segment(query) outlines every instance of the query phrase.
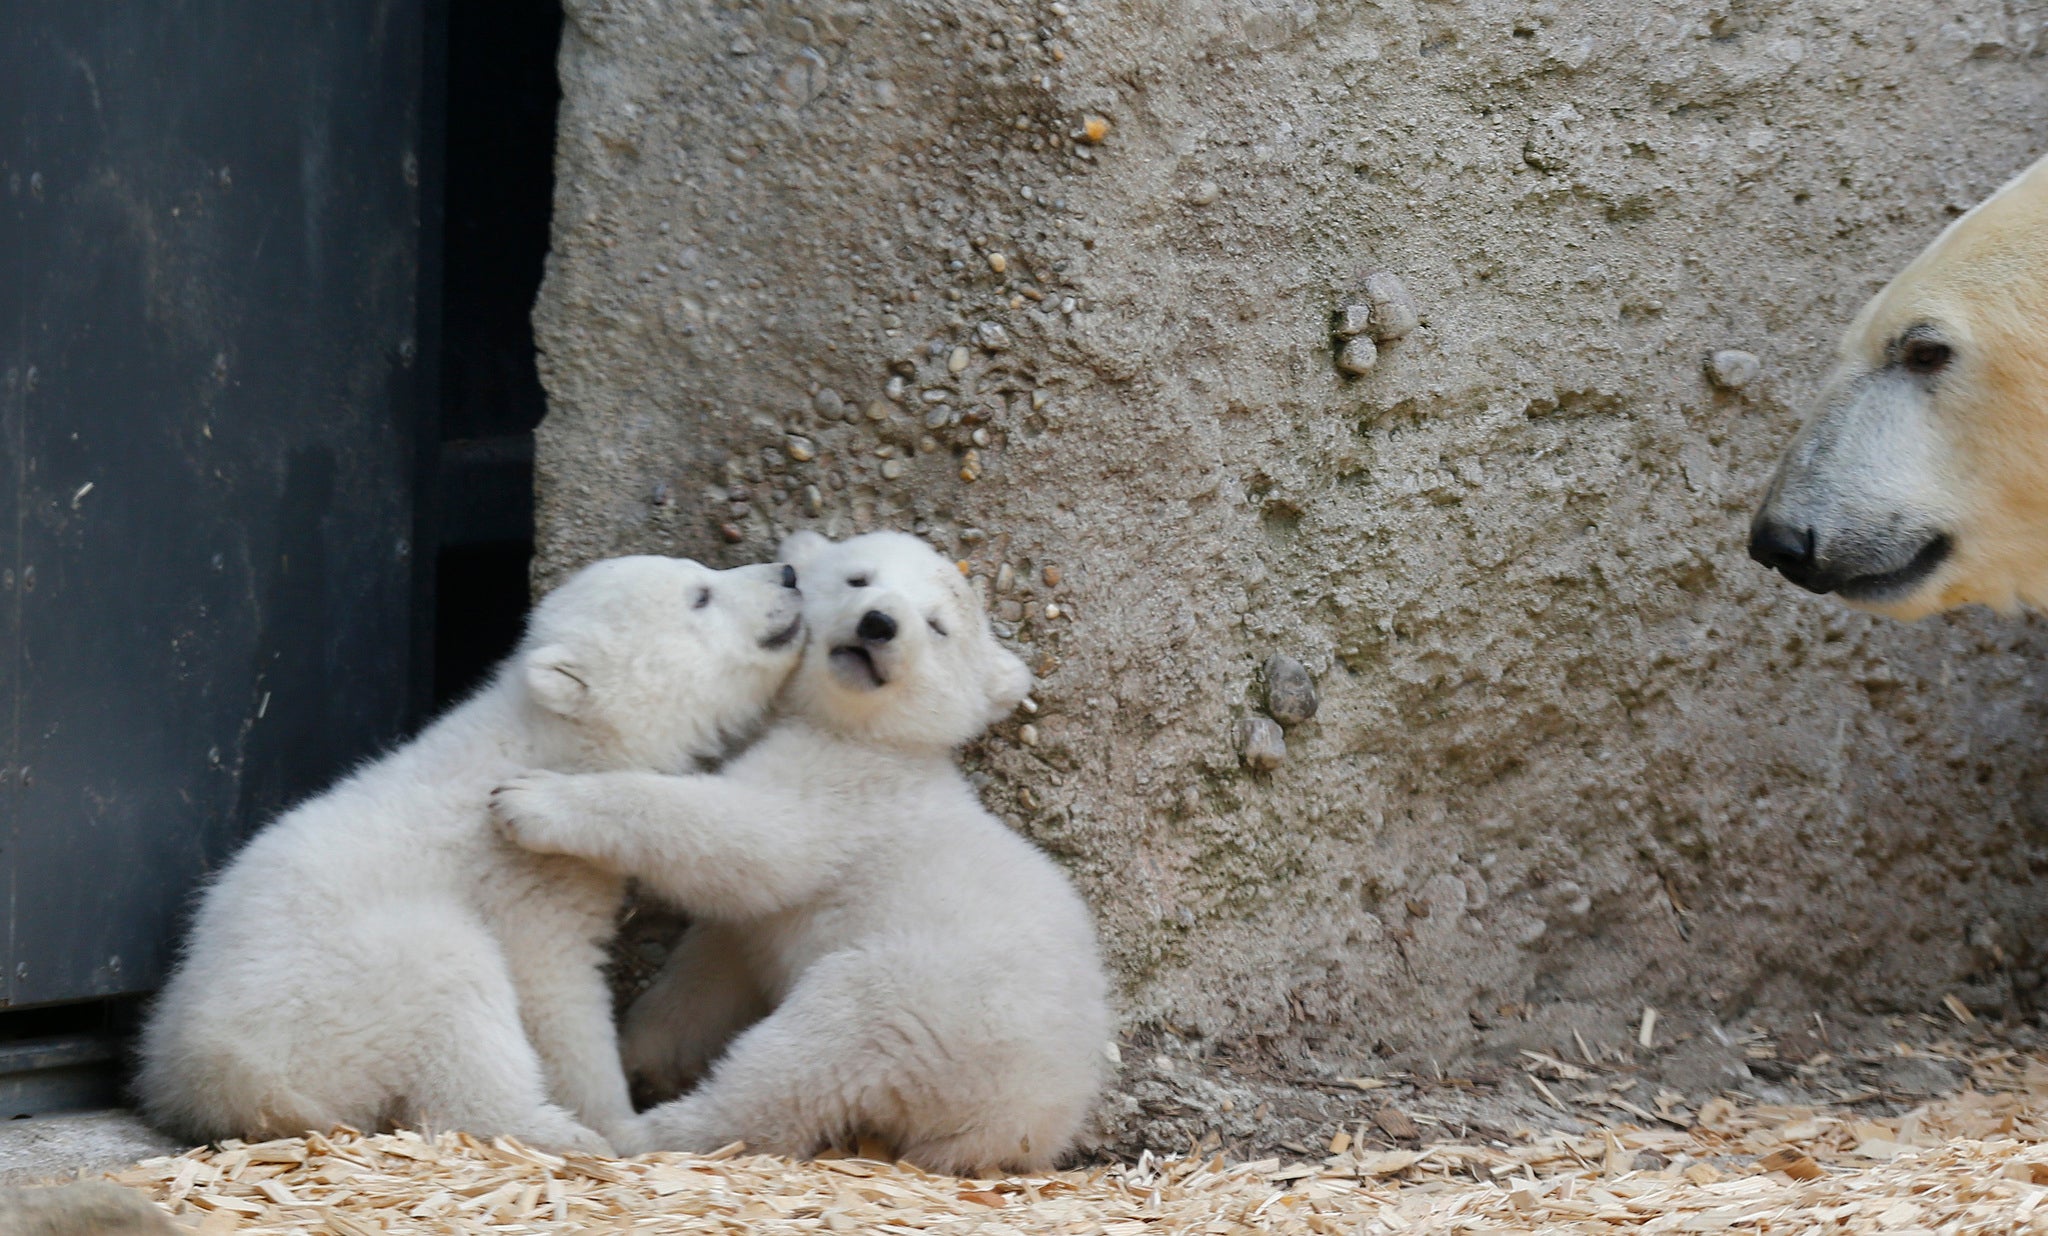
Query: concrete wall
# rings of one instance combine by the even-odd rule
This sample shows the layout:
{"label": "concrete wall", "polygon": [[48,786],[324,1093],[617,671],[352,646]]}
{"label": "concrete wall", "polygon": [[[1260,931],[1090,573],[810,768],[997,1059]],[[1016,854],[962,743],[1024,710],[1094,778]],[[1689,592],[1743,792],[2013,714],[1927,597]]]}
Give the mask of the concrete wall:
{"label": "concrete wall", "polygon": [[[2046,145],[2045,4],[1965,0],[1558,0],[1072,0],[1056,3],[570,0],[554,255],[537,316],[553,410],[541,433],[541,583],[595,556],[652,549],[728,564],[764,558],[788,529],[913,528],[970,565],[1043,683],[1032,734],[1009,722],[965,757],[990,806],[1065,862],[1096,904],[1134,1030],[1325,1060],[1445,1058],[1620,1029],[1648,1001],[1675,1027],[1763,1008],[1922,1009],[1949,991],[1985,1008],[2036,989],[2048,828],[2041,625],[1977,614],[1900,627],[1795,592],[1743,559],[1746,516],[1845,322],[1888,273]],[[1424,319],[1359,378],[1335,366],[1331,317],[1369,271],[1403,279]],[[1306,664],[1322,700],[1271,773],[1242,765],[1238,729],[1265,705],[1260,666],[1277,652]],[[1720,348],[1754,352],[1763,372],[1737,391],[1711,384],[1702,363]]]}

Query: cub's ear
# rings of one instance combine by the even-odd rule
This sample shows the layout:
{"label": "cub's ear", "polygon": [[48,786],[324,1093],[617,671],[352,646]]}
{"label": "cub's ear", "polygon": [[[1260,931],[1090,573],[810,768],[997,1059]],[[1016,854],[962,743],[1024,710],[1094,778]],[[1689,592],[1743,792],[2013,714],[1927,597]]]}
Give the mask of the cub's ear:
{"label": "cub's ear", "polygon": [[984,686],[989,706],[989,722],[993,723],[1005,719],[1029,694],[1033,685],[1033,675],[1018,656],[992,642],[993,654],[984,675]]}
{"label": "cub's ear", "polygon": [[559,715],[569,718],[578,715],[589,701],[590,689],[587,677],[571,649],[561,644],[552,644],[534,650],[525,657],[523,668],[528,689],[542,706]]}
{"label": "cub's ear", "polygon": [[801,579],[801,573],[817,555],[831,546],[831,542],[820,534],[810,530],[800,530],[791,534],[782,541],[775,560],[797,567]]}

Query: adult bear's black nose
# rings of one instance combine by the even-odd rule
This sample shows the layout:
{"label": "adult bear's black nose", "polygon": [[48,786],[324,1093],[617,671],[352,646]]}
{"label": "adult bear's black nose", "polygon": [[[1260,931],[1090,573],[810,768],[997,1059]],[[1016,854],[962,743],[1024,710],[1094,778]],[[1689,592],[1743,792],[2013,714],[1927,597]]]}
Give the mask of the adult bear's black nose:
{"label": "adult bear's black nose", "polygon": [[783,564],[781,568],[781,583],[783,587],[793,589],[797,587],[798,579],[796,570],[792,565]]}
{"label": "adult bear's black nose", "polygon": [[898,628],[897,622],[890,615],[878,610],[871,610],[863,615],[856,629],[856,634],[862,641],[870,643],[887,643],[896,636]]}

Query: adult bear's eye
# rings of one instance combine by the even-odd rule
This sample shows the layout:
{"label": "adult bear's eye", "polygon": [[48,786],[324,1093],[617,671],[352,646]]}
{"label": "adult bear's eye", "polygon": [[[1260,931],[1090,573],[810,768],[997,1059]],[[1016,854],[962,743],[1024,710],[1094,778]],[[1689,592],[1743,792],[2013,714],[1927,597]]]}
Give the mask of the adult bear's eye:
{"label": "adult bear's eye", "polygon": [[712,590],[707,587],[702,587],[697,592],[692,603],[692,609],[702,609],[708,606],[712,597]]}
{"label": "adult bear's eye", "polygon": [[946,637],[948,633],[944,627],[936,617],[928,617],[927,624],[932,631],[941,637]]}

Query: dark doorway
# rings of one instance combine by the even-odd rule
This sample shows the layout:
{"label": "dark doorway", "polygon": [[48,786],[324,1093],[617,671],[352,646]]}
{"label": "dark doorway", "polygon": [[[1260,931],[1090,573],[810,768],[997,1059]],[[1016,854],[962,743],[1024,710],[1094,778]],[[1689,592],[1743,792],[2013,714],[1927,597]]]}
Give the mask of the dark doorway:
{"label": "dark doorway", "polygon": [[526,609],[533,533],[532,479],[533,431],[545,412],[529,315],[542,277],[550,237],[555,119],[560,93],[554,65],[563,21],[558,0],[450,0],[447,10],[441,300],[441,361],[438,480],[435,507],[433,667],[429,706],[437,711],[469,691],[518,642]]}

